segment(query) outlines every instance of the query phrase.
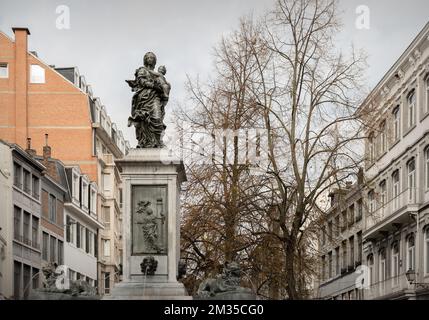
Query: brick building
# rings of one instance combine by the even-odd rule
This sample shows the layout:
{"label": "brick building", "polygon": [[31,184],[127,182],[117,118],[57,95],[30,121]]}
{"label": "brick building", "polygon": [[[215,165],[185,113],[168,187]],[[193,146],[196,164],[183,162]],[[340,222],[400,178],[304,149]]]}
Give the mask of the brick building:
{"label": "brick building", "polygon": [[26,28],[12,28],[16,39],[12,39],[0,31],[0,138],[11,143],[15,143],[25,148],[27,139],[31,138],[32,146],[39,155],[43,153],[45,134],[49,134],[49,143],[52,148],[52,157],[59,159],[67,166],[79,166],[82,172],[98,185],[97,195],[98,219],[109,224],[109,229],[98,234],[98,251],[109,255],[100,257],[98,275],[100,287],[100,293],[104,293],[104,286],[112,287],[114,282],[119,280],[122,253],[121,234],[121,210],[119,201],[121,182],[113,159],[122,157],[127,151],[129,147],[122,134],[110,119],[100,99],[93,96],[92,90],[76,67],[62,68],[55,68],[40,60],[34,52],[29,52],[27,42],[30,31]]}

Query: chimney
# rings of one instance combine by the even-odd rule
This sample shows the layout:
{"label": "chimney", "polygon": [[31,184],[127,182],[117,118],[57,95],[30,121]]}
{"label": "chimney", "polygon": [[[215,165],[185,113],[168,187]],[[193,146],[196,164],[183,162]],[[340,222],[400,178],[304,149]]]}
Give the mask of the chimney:
{"label": "chimney", "polygon": [[12,29],[15,35],[15,142],[23,148],[26,144],[26,140],[28,137],[28,129],[27,116],[28,108],[27,104],[28,84],[28,64],[27,60],[28,44],[28,36],[31,32],[26,28],[20,28],[14,27]]}
{"label": "chimney", "polygon": [[31,138],[27,138],[27,146],[26,151],[29,155],[33,157],[37,155],[36,150],[32,149],[31,146]]}
{"label": "chimney", "polygon": [[60,182],[60,179],[57,170],[56,163],[51,157],[51,148],[48,144],[48,134],[45,134],[45,146],[43,146],[43,163],[44,165],[47,169],[47,174],[55,180],[55,181]]}
{"label": "chimney", "polygon": [[43,158],[45,161],[49,160],[50,157],[51,159],[51,148],[48,144],[48,134],[45,134],[45,146],[43,146]]}

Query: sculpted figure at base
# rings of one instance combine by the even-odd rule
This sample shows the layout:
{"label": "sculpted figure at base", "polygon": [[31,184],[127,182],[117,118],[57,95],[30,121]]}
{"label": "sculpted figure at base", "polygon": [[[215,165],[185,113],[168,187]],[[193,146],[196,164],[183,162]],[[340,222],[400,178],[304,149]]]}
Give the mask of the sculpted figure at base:
{"label": "sculpted figure at base", "polygon": [[136,70],[134,80],[126,80],[134,93],[132,100],[132,104],[131,115],[128,120],[128,126],[135,125],[136,135],[138,143],[136,148],[159,148],[163,147],[162,137],[166,128],[164,123],[165,107],[168,101],[171,87],[165,78],[166,70],[165,66],[159,66],[158,71],[154,71],[157,59],[154,53],[149,52],[144,55],[144,65]]}
{"label": "sculpted figure at base", "polygon": [[210,278],[205,280],[201,283],[197,292],[197,298],[204,298],[215,297],[220,294],[228,292],[245,293],[251,293],[251,289],[242,287],[240,285],[241,272],[239,264],[235,262],[226,262],[224,266],[222,274],[219,275],[215,278]]}

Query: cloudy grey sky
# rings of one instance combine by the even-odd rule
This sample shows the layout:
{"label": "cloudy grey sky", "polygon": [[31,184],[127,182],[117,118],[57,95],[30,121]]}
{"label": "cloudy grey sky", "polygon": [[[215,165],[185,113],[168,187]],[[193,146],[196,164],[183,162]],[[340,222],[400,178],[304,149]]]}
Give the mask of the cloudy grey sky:
{"label": "cloudy grey sky", "polygon": [[[130,107],[131,93],[124,80],[131,79],[135,70],[141,64],[144,52],[153,51],[158,55],[158,64],[167,65],[167,77],[172,85],[171,100],[167,108],[171,108],[186,97],[184,86],[186,75],[208,77],[212,68],[212,48],[221,38],[236,27],[241,16],[251,14],[257,17],[273,6],[274,0],[117,0],[39,0],[35,1],[13,0],[0,0],[0,30],[13,37],[11,28],[15,26],[28,27],[30,31],[29,48],[37,52],[40,58],[49,64],[60,66],[77,66],[93,89],[95,95],[100,97],[109,114],[134,147],[135,142],[133,129],[125,127]],[[368,86],[375,85],[429,20],[429,0],[340,0],[344,30],[339,36],[341,46],[347,46],[353,43],[355,47],[365,49],[369,56]],[[355,28],[356,8],[360,5],[366,5],[370,10],[370,30]],[[56,7],[63,4],[70,8],[70,29],[56,29]]]}

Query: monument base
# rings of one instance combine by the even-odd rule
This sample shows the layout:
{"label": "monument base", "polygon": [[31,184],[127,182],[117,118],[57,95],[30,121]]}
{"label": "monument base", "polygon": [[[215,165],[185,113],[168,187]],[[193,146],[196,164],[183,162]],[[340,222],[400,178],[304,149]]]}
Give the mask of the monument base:
{"label": "monument base", "polygon": [[149,282],[145,283],[137,282],[122,282],[116,284],[112,290],[111,295],[107,295],[103,297],[103,300],[192,300],[192,297],[187,295],[186,289],[182,283],[178,282]]}

